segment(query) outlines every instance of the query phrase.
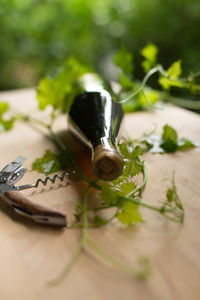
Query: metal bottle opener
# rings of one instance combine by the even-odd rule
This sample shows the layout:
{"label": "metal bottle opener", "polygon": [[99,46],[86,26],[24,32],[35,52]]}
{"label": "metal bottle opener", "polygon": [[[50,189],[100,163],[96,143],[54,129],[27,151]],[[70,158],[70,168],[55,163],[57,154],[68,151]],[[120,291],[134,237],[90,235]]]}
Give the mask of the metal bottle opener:
{"label": "metal bottle opener", "polygon": [[70,179],[70,175],[76,172],[72,171],[71,173],[65,172],[61,175],[56,174],[52,178],[48,176],[44,179],[38,179],[35,184],[30,184],[18,186],[15,186],[15,183],[22,178],[26,170],[22,165],[25,159],[22,157],[18,157],[18,158],[3,168],[0,173],[0,198],[16,213],[23,216],[33,220],[36,223],[54,226],[61,227],[65,227],[67,224],[66,215],[60,212],[55,209],[44,206],[34,202],[18,191],[33,188],[37,188],[40,182],[45,186],[49,180],[54,184],[57,178],[61,181],[63,181],[65,176]]}

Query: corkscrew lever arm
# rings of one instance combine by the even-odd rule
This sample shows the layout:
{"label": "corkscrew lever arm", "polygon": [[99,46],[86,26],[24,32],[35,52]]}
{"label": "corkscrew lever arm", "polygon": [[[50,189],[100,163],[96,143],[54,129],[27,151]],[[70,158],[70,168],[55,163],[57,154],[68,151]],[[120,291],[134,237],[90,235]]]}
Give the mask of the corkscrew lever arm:
{"label": "corkscrew lever arm", "polygon": [[[0,173],[0,198],[16,213],[23,216],[33,220],[35,222],[40,224],[44,224],[53,226],[62,227],[66,226],[66,216],[60,212],[55,209],[44,206],[36,203],[27,198],[26,196],[19,192],[19,190],[27,189],[28,188],[37,187],[40,181],[45,185],[49,179],[44,180],[38,179],[35,185],[23,185],[18,187],[14,185],[24,174],[27,171],[22,166],[24,159],[23,157],[19,157],[14,161],[12,162],[4,168],[2,170]],[[56,178],[61,175],[55,175],[54,182]],[[50,180],[53,182],[53,178]]]}

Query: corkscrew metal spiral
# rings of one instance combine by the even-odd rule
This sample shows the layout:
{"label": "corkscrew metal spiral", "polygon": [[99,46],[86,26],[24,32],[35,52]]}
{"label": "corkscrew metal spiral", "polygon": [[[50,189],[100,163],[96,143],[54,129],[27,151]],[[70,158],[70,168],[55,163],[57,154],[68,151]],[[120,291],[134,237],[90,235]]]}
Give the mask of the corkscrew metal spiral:
{"label": "corkscrew metal spiral", "polygon": [[61,174],[56,174],[52,177],[48,176],[43,179],[42,178],[38,178],[34,184],[27,185],[29,184],[19,186],[18,189],[19,190],[23,190],[31,188],[38,188],[39,185],[43,185],[45,186],[50,182],[51,184],[55,184],[58,181],[63,182],[65,178],[71,179],[72,176],[76,174],[77,173],[73,170],[68,172],[64,172],[60,175]]}

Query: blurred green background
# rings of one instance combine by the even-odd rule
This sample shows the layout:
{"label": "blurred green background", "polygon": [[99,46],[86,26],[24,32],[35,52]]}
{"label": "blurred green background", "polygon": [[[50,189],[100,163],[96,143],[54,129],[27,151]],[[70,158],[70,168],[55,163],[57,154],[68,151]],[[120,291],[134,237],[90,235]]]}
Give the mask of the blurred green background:
{"label": "blurred green background", "polygon": [[0,0],[0,7],[0,90],[18,88],[37,85],[40,78],[46,74],[54,74],[59,66],[63,63],[68,55],[74,55],[83,62],[93,67],[109,76],[109,66],[113,55],[122,44],[133,53],[135,65],[134,74],[135,78],[142,78],[144,75],[139,67],[142,59],[139,51],[150,41],[159,47],[159,60],[166,68],[175,60],[182,59],[184,73],[200,70],[200,41],[199,37],[200,19],[200,0],[194,0],[76,0]]}

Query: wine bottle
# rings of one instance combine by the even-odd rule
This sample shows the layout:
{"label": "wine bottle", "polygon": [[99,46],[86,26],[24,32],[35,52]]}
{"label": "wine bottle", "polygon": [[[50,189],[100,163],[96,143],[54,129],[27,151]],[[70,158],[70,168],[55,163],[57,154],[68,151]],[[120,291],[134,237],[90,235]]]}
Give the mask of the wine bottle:
{"label": "wine bottle", "polygon": [[99,77],[93,74],[88,74],[81,78],[81,84],[83,92],[76,96],[69,112],[69,120],[70,124],[69,129],[83,141],[90,145],[92,149],[92,166],[95,174],[98,178],[109,181],[115,179],[121,174],[123,167],[123,160],[117,149],[116,144],[121,122],[123,118],[123,111],[121,105],[112,100],[112,94],[109,90],[99,78]]}

